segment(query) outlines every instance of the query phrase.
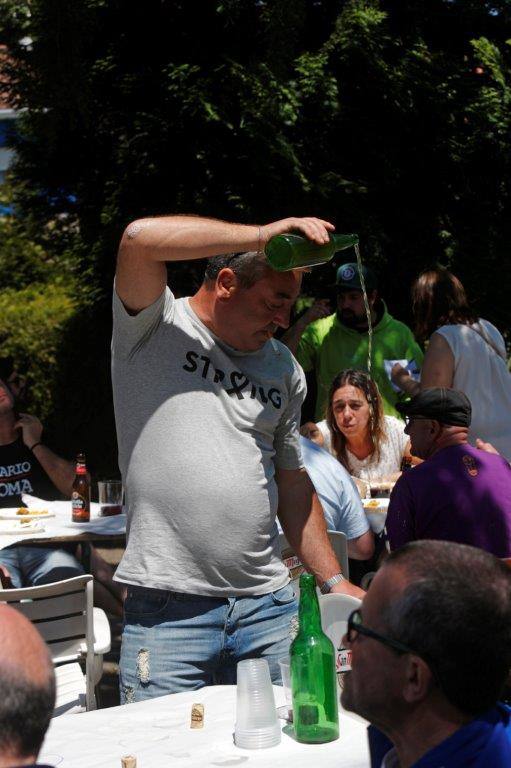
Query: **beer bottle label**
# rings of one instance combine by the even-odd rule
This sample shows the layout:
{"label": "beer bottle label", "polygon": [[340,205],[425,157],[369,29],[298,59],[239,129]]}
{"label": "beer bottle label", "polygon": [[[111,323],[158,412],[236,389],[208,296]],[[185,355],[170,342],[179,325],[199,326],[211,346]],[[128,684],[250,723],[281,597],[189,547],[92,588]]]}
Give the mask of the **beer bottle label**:
{"label": "beer bottle label", "polygon": [[343,673],[347,671],[351,670],[351,657],[352,653],[350,649],[343,648],[339,648],[337,653],[336,662],[336,669],[337,673]]}
{"label": "beer bottle label", "polygon": [[86,509],[86,501],[84,497],[79,494],[74,490],[72,493],[72,508],[73,512],[76,511],[81,511]]}
{"label": "beer bottle label", "polygon": [[344,686],[344,676],[346,672],[351,670],[351,650],[344,648],[338,648],[336,656],[336,669],[337,679],[340,689],[342,690]]}

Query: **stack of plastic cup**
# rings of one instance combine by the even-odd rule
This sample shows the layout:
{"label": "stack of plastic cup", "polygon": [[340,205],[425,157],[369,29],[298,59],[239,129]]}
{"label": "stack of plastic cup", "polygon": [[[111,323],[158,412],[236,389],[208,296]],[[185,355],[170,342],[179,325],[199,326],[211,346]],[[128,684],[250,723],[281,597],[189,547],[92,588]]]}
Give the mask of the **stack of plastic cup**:
{"label": "stack of plastic cup", "polygon": [[271,747],[281,743],[281,730],[277,715],[268,663],[265,659],[250,659],[239,662],[237,666],[237,707],[235,733],[235,742],[238,747],[249,749],[259,749]]}

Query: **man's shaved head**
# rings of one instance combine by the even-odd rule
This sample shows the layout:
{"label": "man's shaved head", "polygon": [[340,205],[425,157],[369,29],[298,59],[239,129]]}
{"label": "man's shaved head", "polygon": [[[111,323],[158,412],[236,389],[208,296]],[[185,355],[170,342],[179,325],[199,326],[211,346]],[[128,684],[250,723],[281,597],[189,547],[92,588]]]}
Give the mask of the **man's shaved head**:
{"label": "man's shaved head", "polygon": [[15,765],[22,758],[31,758],[35,761],[49,724],[55,701],[55,680],[52,661],[47,647],[33,624],[20,613],[7,605],[0,603],[0,767],[7,765]]}

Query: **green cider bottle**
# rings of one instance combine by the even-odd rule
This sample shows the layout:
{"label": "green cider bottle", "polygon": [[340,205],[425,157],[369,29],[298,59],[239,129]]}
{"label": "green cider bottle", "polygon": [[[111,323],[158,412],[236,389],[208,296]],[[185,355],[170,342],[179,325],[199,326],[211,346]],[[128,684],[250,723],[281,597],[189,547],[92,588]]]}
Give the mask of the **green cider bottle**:
{"label": "green cider bottle", "polygon": [[358,244],[359,239],[357,234],[331,234],[329,243],[322,245],[313,242],[307,238],[300,235],[290,233],[275,236],[267,242],[264,251],[270,266],[276,271],[287,271],[299,268],[306,268],[326,263],[331,260],[337,252]]}
{"label": "green cider bottle", "polygon": [[320,612],[314,575],[304,573],[300,576],[299,631],[290,648],[291,681],[294,731],[297,741],[307,743],[322,743],[332,741],[339,737],[338,709],[334,646],[322,630]]}

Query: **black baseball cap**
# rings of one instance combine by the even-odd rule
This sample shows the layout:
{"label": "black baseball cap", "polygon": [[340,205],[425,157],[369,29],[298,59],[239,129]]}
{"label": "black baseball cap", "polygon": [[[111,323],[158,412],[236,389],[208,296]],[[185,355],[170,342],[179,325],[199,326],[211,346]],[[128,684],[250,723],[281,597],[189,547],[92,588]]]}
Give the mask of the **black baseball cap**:
{"label": "black baseball cap", "polygon": [[[345,263],[338,268],[336,275],[336,286],[338,290],[355,290],[362,291],[359,269],[358,265],[355,261],[354,263]],[[369,267],[362,265],[362,272],[367,292],[371,292],[377,288],[377,282],[375,274]]]}
{"label": "black baseball cap", "polygon": [[436,420],[445,425],[469,427],[471,422],[471,403],[464,393],[455,389],[435,387],[436,388],[426,388],[408,402],[396,404],[396,408],[402,415],[412,417],[421,417]]}

